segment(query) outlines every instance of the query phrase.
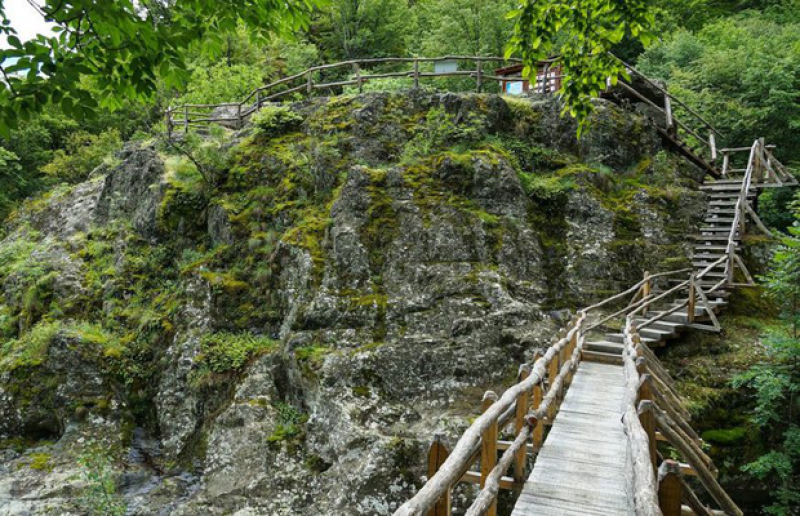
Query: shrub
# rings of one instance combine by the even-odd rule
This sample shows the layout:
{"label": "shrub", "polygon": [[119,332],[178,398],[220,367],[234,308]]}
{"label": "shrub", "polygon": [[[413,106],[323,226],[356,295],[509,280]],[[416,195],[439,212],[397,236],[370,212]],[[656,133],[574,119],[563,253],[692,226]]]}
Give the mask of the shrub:
{"label": "shrub", "polygon": [[303,117],[287,107],[281,106],[265,106],[252,117],[252,121],[259,131],[270,136],[275,136],[298,129],[303,121]]}
{"label": "shrub", "polygon": [[220,332],[205,335],[201,340],[201,352],[194,360],[201,368],[213,373],[226,373],[241,370],[251,358],[271,351],[276,347],[276,342],[267,336],[260,336],[247,332],[237,333]]}
{"label": "shrub", "polygon": [[278,421],[273,434],[267,437],[267,442],[273,442],[290,441],[300,437],[303,433],[303,425],[308,421],[308,416],[299,411],[296,407],[287,403],[279,402],[275,405],[278,413]]}
{"label": "shrub", "polygon": [[60,182],[75,183],[86,179],[92,171],[114,152],[121,147],[121,140],[118,130],[112,129],[97,135],[82,131],[75,132],[67,138],[66,148],[55,152],[52,161],[42,167],[42,173]]}

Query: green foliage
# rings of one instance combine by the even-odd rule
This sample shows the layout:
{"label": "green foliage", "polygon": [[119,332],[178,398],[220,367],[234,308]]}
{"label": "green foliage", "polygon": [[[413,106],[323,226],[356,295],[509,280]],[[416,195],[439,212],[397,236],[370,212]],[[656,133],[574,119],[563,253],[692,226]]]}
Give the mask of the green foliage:
{"label": "green foliage", "polygon": [[413,20],[408,3],[403,0],[334,0],[325,7],[316,23],[315,31],[320,34],[320,46],[325,49],[324,56],[328,62],[332,61],[365,57],[379,57],[406,55],[406,38]]}
{"label": "green foliage", "polygon": [[127,506],[117,488],[117,475],[113,466],[113,458],[105,447],[95,442],[90,442],[78,459],[78,463],[81,467],[81,478],[84,482],[84,487],[79,491],[78,503],[88,516],[124,516],[127,510]]}
{"label": "green foliage", "polygon": [[655,38],[652,32],[655,16],[646,0],[574,0],[566,2],[554,0],[523,0],[516,9],[509,12],[508,16],[516,21],[506,54],[509,58],[515,52],[520,54],[525,65],[522,75],[534,80],[537,68],[536,63],[556,52],[564,76],[559,94],[564,101],[563,114],[568,113],[579,121],[578,135],[587,126],[590,114],[593,110],[591,99],[598,96],[606,87],[607,78],[615,85],[619,77],[627,77],[624,66],[610,55],[611,50],[626,37],[636,39],[646,45]]}
{"label": "green foliage", "polygon": [[447,147],[457,142],[463,145],[477,141],[481,135],[476,115],[471,115],[465,120],[457,121],[457,115],[449,112],[442,108],[433,108],[427,112],[425,122],[410,141],[406,144],[400,162],[409,163],[419,158],[426,157]]}
{"label": "green foliage", "polygon": [[184,104],[217,104],[242,99],[248,95],[255,89],[263,84],[264,78],[263,71],[258,67],[251,64],[240,64],[230,65],[224,62],[220,62],[210,66],[200,63],[192,67],[191,75],[186,92],[177,103]]}
{"label": "green foliage", "polygon": [[[241,23],[254,38],[265,42],[272,33],[289,33],[303,27],[315,1],[291,0],[279,3],[265,0],[253,0],[243,4],[229,0],[179,0],[168,5],[157,2],[136,3],[131,1],[99,3],[88,0],[81,0],[65,3],[58,0],[47,0],[41,8],[46,17],[57,25],[58,34],[53,37],[40,36],[36,39],[22,43],[9,23],[0,24],[0,35],[7,36],[9,48],[0,50],[0,67],[4,78],[0,92],[0,134],[7,135],[10,129],[48,103],[58,104],[66,115],[80,118],[93,113],[99,105],[112,108],[119,107],[122,99],[150,99],[158,90],[159,80],[168,88],[180,87],[189,76],[187,60],[190,50],[199,47],[207,55],[218,56],[224,51],[227,38]],[[94,95],[82,87],[86,76],[94,81]],[[5,20],[4,8],[0,2],[0,20]]]}
{"label": "green foliage", "polygon": [[42,173],[60,182],[76,183],[86,179],[92,171],[121,147],[120,135],[116,130],[112,129],[98,135],[81,131],[71,134],[67,139],[65,149],[56,151],[51,162],[42,167]]}
{"label": "green foliage", "polygon": [[304,414],[292,405],[282,402],[275,403],[278,417],[275,429],[271,435],[267,437],[267,441],[274,443],[298,440],[304,435],[304,426],[308,419],[308,415]]}
{"label": "green foliage", "polygon": [[528,195],[537,199],[547,201],[563,200],[568,192],[575,188],[574,182],[571,178],[554,175],[540,175],[533,173],[520,172],[519,175],[522,185]]}
{"label": "green foliage", "polygon": [[744,467],[745,471],[775,486],[772,494],[773,502],[766,510],[767,514],[790,515],[800,502],[800,491],[796,482],[797,474],[800,467],[800,427],[797,422],[797,402],[800,391],[800,337],[797,326],[800,321],[800,216],[800,198],[795,203],[795,226],[790,229],[790,235],[783,238],[781,247],[775,254],[770,272],[765,279],[769,295],[782,307],[783,327],[770,332],[765,336],[766,360],[753,366],[745,373],[734,378],[733,387],[749,386],[753,391],[756,403],[751,419],[761,430],[766,440],[773,445],[773,449]]}
{"label": "green foliage", "polygon": [[201,369],[216,373],[224,373],[240,371],[250,360],[257,356],[273,351],[276,347],[276,342],[269,337],[257,335],[247,332],[236,333],[218,332],[204,335],[200,342],[200,353],[195,357],[195,362]]}
{"label": "green foliage", "polygon": [[252,122],[261,132],[269,137],[277,136],[299,129],[304,120],[302,116],[289,108],[284,106],[265,106],[252,117]]}
{"label": "green foliage", "polygon": [[[800,54],[797,50],[797,39],[800,23],[790,12],[794,8],[788,4],[786,8],[761,12],[749,11],[730,17],[714,19],[696,33],[681,30],[669,35],[646,51],[639,59],[638,68],[650,76],[666,80],[671,91],[725,134],[725,143],[735,146],[748,145],[758,137],[765,137],[768,143],[777,144],[776,156],[787,164],[800,160],[800,152],[794,138],[800,118],[800,106],[796,101],[796,92],[800,83]],[[685,121],[690,120],[677,105],[675,115]]]}
{"label": "green foliage", "polygon": [[14,153],[0,146],[0,183],[4,186],[0,193],[0,221],[7,215],[16,200],[23,197],[24,193],[30,189],[30,179],[23,172],[19,157]]}
{"label": "green foliage", "polygon": [[513,23],[505,18],[506,13],[517,6],[517,2],[510,0],[440,0],[420,3],[417,10],[417,23],[421,36],[418,43],[421,55],[430,56],[455,55],[473,55],[502,56]]}
{"label": "green foliage", "polygon": [[709,430],[702,433],[702,439],[705,441],[721,445],[731,445],[737,443],[745,438],[747,434],[747,428],[741,427],[733,427],[735,428]]}

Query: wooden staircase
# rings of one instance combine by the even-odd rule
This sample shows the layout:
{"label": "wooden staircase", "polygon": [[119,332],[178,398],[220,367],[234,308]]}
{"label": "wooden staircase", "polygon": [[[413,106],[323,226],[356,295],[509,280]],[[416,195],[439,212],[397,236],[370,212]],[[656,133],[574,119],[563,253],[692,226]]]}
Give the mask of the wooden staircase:
{"label": "wooden staircase", "polygon": [[[706,193],[707,205],[703,222],[698,234],[692,236],[695,241],[692,259],[692,266],[696,275],[711,267],[697,283],[703,288],[710,289],[726,276],[726,263],[719,260],[726,254],[727,246],[736,210],[736,204],[742,188],[742,178],[737,179],[708,180],[699,188]],[[683,331],[699,323],[712,323],[712,315],[702,308],[694,306],[694,317],[690,323],[689,307],[684,307],[639,330],[641,341],[651,348],[664,346],[668,341],[679,338]],[[586,341],[584,351],[584,359],[590,361],[621,364],[624,345],[624,336],[622,332],[606,333],[602,340]],[[726,306],[731,291],[722,286],[709,296],[709,304],[715,314]],[[679,302],[675,302],[660,307],[655,305],[633,319],[634,324],[640,324],[667,311]],[[747,196],[747,201],[751,206],[757,195],[756,188],[762,185],[753,185]],[[740,236],[737,230],[735,234],[735,249],[740,250]],[[670,279],[672,283],[682,280]]]}

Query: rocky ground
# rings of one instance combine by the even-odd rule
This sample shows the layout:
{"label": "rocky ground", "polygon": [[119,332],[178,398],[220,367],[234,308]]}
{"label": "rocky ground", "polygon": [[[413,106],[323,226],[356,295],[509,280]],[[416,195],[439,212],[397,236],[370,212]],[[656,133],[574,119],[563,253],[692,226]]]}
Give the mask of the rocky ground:
{"label": "rocky ground", "polygon": [[0,515],[47,514],[223,515],[388,515],[422,483],[428,442],[436,431],[454,440],[477,412],[481,393],[510,384],[520,362],[545,345],[575,309],[637,281],[645,269],[653,272],[685,266],[692,233],[704,211],[696,171],[661,148],[656,134],[643,117],[600,102],[590,133],[578,142],[573,124],[550,102],[485,95],[399,93],[318,99],[266,110],[256,124],[194,150],[218,155],[215,167],[199,170],[160,141],[134,142],[85,183],[60,188],[28,203],[9,223],[0,258]]}

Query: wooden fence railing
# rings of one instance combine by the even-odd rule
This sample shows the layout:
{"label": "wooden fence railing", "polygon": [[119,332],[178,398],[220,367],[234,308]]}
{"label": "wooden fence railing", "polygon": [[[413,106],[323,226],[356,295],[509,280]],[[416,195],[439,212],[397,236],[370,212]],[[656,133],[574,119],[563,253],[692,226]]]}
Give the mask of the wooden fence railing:
{"label": "wooden fence railing", "polygon": [[659,455],[656,444],[659,439],[665,441],[675,448],[709,494],[719,505],[725,514],[739,516],[744,515],[717,481],[717,472],[711,460],[702,449],[702,442],[682,415],[683,407],[677,402],[676,392],[662,392],[661,388],[673,390],[671,379],[655,356],[640,340],[637,329],[629,316],[625,325],[623,358],[626,381],[626,393],[623,422],[627,436],[633,472],[632,491],[636,516],[676,516],[681,514],[681,506],[685,503],[696,515],[710,515],[715,512],[704,506],[686,482],[681,479],[682,469],[679,463],[665,460],[658,466]]}
{"label": "wooden fence railing", "polygon": [[[444,56],[429,58],[425,57],[357,59],[312,67],[300,73],[280,79],[256,89],[240,102],[213,104],[186,104],[168,108],[165,114],[168,135],[172,135],[174,129],[180,126],[185,133],[192,126],[203,126],[214,123],[222,124],[239,128],[255,112],[267,103],[295,98],[296,94],[309,96],[318,91],[354,86],[361,92],[365,83],[377,80],[402,78],[411,79],[413,88],[419,88],[421,80],[439,77],[462,77],[474,79],[476,91],[481,92],[486,82],[526,80],[523,76],[498,76],[485,72],[484,65],[491,63],[521,63],[520,59],[486,56]],[[659,106],[632,85],[622,81],[618,83],[620,87],[663,114],[667,131],[676,136],[678,130],[708,148],[712,162],[717,156],[715,137],[719,132],[709,123],[683,102],[668,92],[664,86],[656,83],[631,66],[623,62],[630,74],[635,75],[663,94],[663,107]],[[550,64],[556,64],[557,58],[543,61],[542,74],[536,74],[536,80],[530,91],[544,95],[555,94],[564,76],[551,72]],[[696,130],[674,116],[671,107],[672,101],[680,105],[696,124],[711,132],[706,140]],[[422,70],[426,66],[444,61],[454,61],[473,64],[475,69],[463,69],[448,71]],[[350,69],[349,78],[326,82],[316,77],[324,72],[341,71]],[[367,72],[368,67],[410,64],[409,70],[374,73]]]}
{"label": "wooden fence railing", "polygon": [[[486,56],[452,56],[426,57],[357,59],[312,67],[300,73],[286,77],[256,89],[240,102],[213,104],[187,104],[169,108],[166,112],[167,131],[171,135],[174,128],[180,126],[187,132],[191,125],[202,125],[212,123],[221,123],[240,127],[246,119],[265,103],[278,101],[295,94],[311,95],[316,91],[355,86],[361,91],[364,84],[371,81],[393,78],[411,79],[414,88],[419,88],[421,80],[438,77],[463,77],[475,79],[476,92],[481,92],[485,83],[491,81],[525,80],[521,77],[496,76],[491,72],[487,73],[484,66],[490,63],[520,63],[520,59]],[[475,69],[463,69],[448,71],[424,70],[424,66],[444,61],[451,61],[471,63]],[[555,93],[558,76],[548,73],[543,81],[538,81],[534,88],[538,93]],[[316,76],[324,72],[351,69],[350,79],[327,82],[318,80]],[[383,65],[397,65],[410,64],[410,70],[375,73],[365,73],[365,68]]]}

